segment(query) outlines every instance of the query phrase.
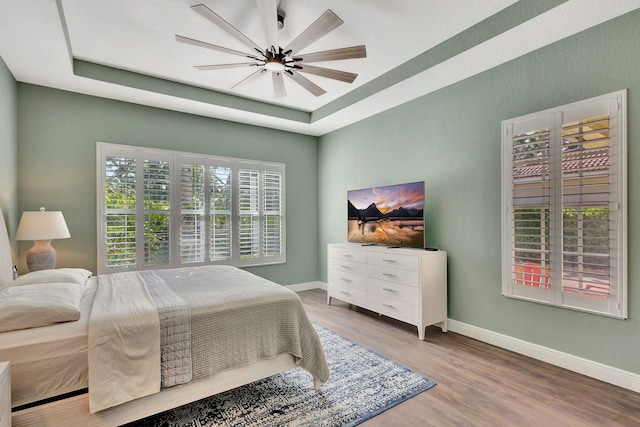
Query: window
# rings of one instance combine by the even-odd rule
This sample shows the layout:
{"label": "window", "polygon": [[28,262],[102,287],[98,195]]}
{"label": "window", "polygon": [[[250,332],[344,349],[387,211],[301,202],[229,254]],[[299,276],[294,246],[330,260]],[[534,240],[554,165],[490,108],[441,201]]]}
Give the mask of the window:
{"label": "window", "polygon": [[97,143],[98,171],[98,252],[100,273],[157,268],[165,268],[216,263],[243,266],[279,263],[285,262],[284,164],[278,164],[102,143]]}
{"label": "window", "polygon": [[627,318],[626,163],[626,92],[622,91],[506,121],[502,125],[502,193],[503,197],[502,238],[503,294],[511,297],[621,318]]}

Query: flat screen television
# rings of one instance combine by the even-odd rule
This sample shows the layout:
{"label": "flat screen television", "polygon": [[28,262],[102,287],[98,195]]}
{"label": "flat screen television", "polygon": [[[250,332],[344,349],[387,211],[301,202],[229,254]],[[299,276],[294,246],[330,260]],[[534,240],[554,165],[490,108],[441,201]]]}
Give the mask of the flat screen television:
{"label": "flat screen television", "polygon": [[393,246],[424,248],[424,181],[375,187],[347,191],[348,204],[348,242]]}

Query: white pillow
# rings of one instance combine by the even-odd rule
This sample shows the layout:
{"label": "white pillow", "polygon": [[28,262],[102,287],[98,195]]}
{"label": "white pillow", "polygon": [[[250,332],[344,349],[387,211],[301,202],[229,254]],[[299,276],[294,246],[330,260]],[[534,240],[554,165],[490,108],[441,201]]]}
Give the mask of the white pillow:
{"label": "white pillow", "polygon": [[54,283],[76,283],[82,285],[86,284],[87,279],[93,274],[90,271],[79,268],[60,268],[58,269],[51,269],[35,271],[21,276],[12,282],[7,283],[8,286],[18,286],[35,284]]}
{"label": "white pillow", "polygon": [[85,286],[75,283],[47,283],[30,285],[13,286],[0,291],[0,332],[37,327],[51,324],[78,320],[80,316],[80,303]]}

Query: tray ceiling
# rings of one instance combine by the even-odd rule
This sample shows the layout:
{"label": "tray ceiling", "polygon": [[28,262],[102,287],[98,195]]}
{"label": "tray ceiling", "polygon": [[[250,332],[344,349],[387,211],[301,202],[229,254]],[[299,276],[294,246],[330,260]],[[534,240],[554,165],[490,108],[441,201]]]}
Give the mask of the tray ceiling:
{"label": "tray ceiling", "polygon": [[0,55],[18,81],[195,114],[314,135],[321,135],[461,80],[610,19],[640,7],[640,0],[600,1],[577,0],[546,2],[503,0],[401,0],[280,0],[278,6],[287,15],[279,36],[282,46],[292,40],[329,8],[345,22],[306,48],[305,53],[365,44],[367,58],[325,62],[319,66],[357,73],[359,77],[351,84],[316,76],[304,75],[328,92],[317,98],[289,79],[286,82],[287,97],[274,99],[270,76],[264,76],[238,90],[230,88],[254,71],[238,68],[210,71],[195,70],[194,65],[237,62],[238,57],[175,42],[175,33],[245,52],[247,47],[192,10],[191,5],[203,3],[261,46],[265,40],[255,0],[137,0],[62,0],[46,2],[3,1],[0,22]]}

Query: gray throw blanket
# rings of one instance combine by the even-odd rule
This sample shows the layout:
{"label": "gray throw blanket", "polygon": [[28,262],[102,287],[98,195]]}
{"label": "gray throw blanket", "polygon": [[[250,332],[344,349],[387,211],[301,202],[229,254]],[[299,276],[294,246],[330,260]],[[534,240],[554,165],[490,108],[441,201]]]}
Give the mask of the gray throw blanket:
{"label": "gray throw blanket", "polygon": [[329,371],[318,335],[308,319],[299,297],[289,289],[237,268],[225,266],[206,266],[165,270],[145,271],[140,273],[158,310],[160,321],[161,368],[162,386],[167,387],[207,377],[227,369],[243,367],[264,359],[269,359],[283,352],[293,355],[299,365],[309,372],[315,379],[323,383],[329,378]]}

